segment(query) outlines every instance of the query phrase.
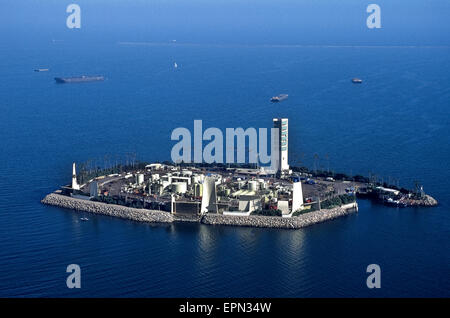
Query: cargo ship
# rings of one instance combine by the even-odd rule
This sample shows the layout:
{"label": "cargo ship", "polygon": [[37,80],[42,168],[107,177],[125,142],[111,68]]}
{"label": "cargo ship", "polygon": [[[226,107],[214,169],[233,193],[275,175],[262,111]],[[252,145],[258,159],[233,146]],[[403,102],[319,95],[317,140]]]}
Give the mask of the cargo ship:
{"label": "cargo ship", "polygon": [[54,78],[57,83],[77,83],[86,82],[99,81],[103,81],[105,77],[101,76],[86,76],[82,75],[84,76],[74,77],[56,77]]}
{"label": "cargo ship", "polygon": [[352,83],[359,84],[363,83],[362,82],[362,80],[358,78],[353,78],[352,81]]}
{"label": "cargo ship", "polygon": [[272,97],[271,100],[271,102],[279,102],[287,99],[288,98],[288,94],[280,94],[280,95]]}

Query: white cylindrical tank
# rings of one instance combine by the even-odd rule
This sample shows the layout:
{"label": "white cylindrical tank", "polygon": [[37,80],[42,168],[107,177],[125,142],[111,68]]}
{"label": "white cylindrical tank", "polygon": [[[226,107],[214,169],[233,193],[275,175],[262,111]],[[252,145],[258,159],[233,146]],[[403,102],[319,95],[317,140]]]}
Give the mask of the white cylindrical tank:
{"label": "white cylindrical tank", "polygon": [[201,197],[203,194],[203,185],[201,184],[195,184],[194,187],[194,196],[199,197]]}
{"label": "white cylindrical tank", "polygon": [[144,184],[144,174],[140,173],[141,174],[137,174],[136,177],[136,184],[141,185],[143,182]]}
{"label": "white cylindrical tank", "polygon": [[263,179],[259,179],[256,181],[258,181],[260,189],[266,189],[267,186],[265,180]]}
{"label": "white cylindrical tank", "polygon": [[90,196],[93,197],[98,197],[99,189],[98,182],[96,181],[92,182],[91,182],[89,187],[90,191]]}
{"label": "white cylindrical tank", "polygon": [[155,194],[161,195],[163,190],[163,188],[161,184],[155,183],[151,185],[152,189],[151,191],[154,195]]}
{"label": "white cylindrical tank", "polygon": [[187,189],[187,184],[184,182],[176,182],[172,183],[172,190],[177,193],[186,193]]}
{"label": "white cylindrical tank", "polygon": [[257,191],[258,187],[258,182],[254,180],[252,180],[248,182],[248,189],[251,191]]}
{"label": "white cylindrical tank", "polygon": [[192,183],[199,183],[203,182],[204,178],[204,175],[200,174],[196,174],[192,176]]}

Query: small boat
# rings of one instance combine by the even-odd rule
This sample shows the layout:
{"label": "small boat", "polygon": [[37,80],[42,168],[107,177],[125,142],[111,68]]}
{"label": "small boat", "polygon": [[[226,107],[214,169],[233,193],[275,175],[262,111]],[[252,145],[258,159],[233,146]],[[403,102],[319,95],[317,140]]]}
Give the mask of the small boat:
{"label": "small boat", "polygon": [[85,217],[80,218],[81,221],[88,221],[89,219]]}
{"label": "small boat", "polygon": [[36,69],[33,71],[38,72],[46,72],[50,70],[47,68],[39,68],[41,69]]}
{"label": "small boat", "polygon": [[179,67],[178,66],[176,62],[175,61],[174,66],[175,69]]}
{"label": "small boat", "polygon": [[280,95],[272,97],[270,101],[273,102],[280,102],[288,98],[288,94],[280,94]]}
{"label": "small boat", "polygon": [[353,78],[352,81],[352,83],[359,84],[363,83],[362,82],[362,80],[358,78]]}
{"label": "small boat", "polygon": [[385,205],[393,207],[396,207],[403,208],[407,206],[405,203],[398,200],[395,200],[391,198],[388,198],[383,201]]}

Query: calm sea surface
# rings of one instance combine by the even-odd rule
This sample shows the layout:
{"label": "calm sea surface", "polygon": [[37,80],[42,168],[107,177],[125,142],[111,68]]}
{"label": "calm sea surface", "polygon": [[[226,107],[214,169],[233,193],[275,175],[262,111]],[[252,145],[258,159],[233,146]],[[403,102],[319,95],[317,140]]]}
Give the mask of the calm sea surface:
{"label": "calm sea surface", "polygon": [[[449,191],[450,123],[450,63],[448,47],[320,47],[237,45],[176,45],[122,44],[117,41],[91,43],[46,40],[0,45],[0,260],[0,296],[151,296],[209,296],[213,297],[266,296],[286,297],[359,296],[450,296],[450,195]],[[92,215],[89,222],[80,222],[80,213],[41,205],[39,201],[48,193],[71,179],[71,163],[135,152],[142,161],[170,160],[170,132],[177,127],[193,128],[193,119],[202,119],[204,127],[271,127],[272,117],[289,117],[291,164],[297,161],[312,168],[315,152],[322,158],[329,155],[330,167],[336,171],[366,174],[372,172],[411,188],[417,179],[441,204],[436,208],[394,209],[361,200],[358,214],[297,231],[207,226],[196,224],[151,225]],[[56,85],[53,76],[106,75],[107,81],[86,84]],[[380,264],[382,273],[382,289],[370,291],[366,286],[366,266],[373,263]],[[72,291],[66,287],[66,265],[79,264],[82,270],[82,289]],[[270,96],[288,92],[289,100],[275,105],[269,102]],[[363,85],[351,85],[351,77],[363,78]],[[35,73],[33,68],[49,67],[51,72]],[[328,162],[321,158],[319,165],[327,168]]]}

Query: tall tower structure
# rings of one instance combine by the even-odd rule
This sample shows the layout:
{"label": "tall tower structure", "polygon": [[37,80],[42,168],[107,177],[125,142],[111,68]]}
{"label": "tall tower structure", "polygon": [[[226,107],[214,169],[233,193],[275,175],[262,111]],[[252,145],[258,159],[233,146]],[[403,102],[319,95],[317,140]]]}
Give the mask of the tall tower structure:
{"label": "tall tower structure", "polygon": [[203,183],[203,192],[201,206],[201,214],[204,214],[208,212],[217,213],[217,196],[216,191],[215,178],[211,177],[206,177]]}
{"label": "tall tower structure", "polygon": [[302,186],[301,182],[294,182],[293,185],[293,189],[292,208],[292,212],[295,212],[303,208],[303,199]]}
{"label": "tall tower structure", "polygon": [[279,161],[280,167],[278,168],[282,171],[284,171],[289,170],[288,157],[288,119],[286,118],[274,118],[273,120],[274,128],[280,129],[279,130],[279,141],[278,139],[279,147]]}
{"label": "tall tower structure", "polygon": [[74,161],[73,165],[72,180],[72,189],[77,190],[81,189],[80,188],[77,182],[76,171],[76,165]]}

